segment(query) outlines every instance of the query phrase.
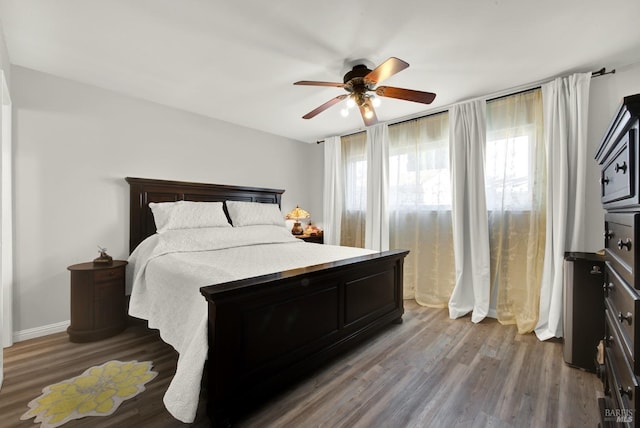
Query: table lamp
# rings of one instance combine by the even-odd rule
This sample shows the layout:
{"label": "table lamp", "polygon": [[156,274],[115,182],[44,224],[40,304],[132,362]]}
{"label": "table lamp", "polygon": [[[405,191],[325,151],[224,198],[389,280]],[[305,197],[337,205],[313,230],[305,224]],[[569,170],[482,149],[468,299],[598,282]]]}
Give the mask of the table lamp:
{"label": "table lamp", "polygon": [[306,211],[297,206],[286,215],[286,219],[290,220],[294,220],[294,224],[291,233],[294,235],[301,235],[304,233],[303,229],[299,220],[305,218],[309,218],[310,214]]}

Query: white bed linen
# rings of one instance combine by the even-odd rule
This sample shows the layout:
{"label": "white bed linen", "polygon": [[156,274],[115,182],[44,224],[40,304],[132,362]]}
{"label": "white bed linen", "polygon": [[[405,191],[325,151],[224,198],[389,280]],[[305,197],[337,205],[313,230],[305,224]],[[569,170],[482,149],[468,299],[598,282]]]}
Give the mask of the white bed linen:
{"label": "white bed linen", "polygon": [[172,230],[148,238],[131,254],[127,268],[127,288],[131,295],[129,315],[148,320],[150,327],[158,329],[163,340],[175,348],[179,355],[177,370],[163,398],[166,407],[173,416],[183,422],[194,422],[200,390],[200,383],[208,350],[207,335],[207,303],[199,291],[200,287],[210,285],[373,253],[374,251],[355,248],[306,243],[294,237],[284,227],[263,225],[238,228],[223,228]]}

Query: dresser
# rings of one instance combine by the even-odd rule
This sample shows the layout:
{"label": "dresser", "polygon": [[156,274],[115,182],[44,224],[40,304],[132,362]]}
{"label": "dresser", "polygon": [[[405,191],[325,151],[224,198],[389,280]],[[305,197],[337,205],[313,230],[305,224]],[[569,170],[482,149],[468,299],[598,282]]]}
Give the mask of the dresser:
{"label": "dresser", "polygon": [[599,402],[603,426],[638,426],[636,409],[640,410],[640,303],[640,274],[636,268],[640,269],[640,165],[639,157],[640,153],[639,137],[640,94],[625,97],[605,134],[595,156],[601,170],[600,184],[602,205],[605,210],[604,235],[605,256],[604,295],[605,304],[604,363],[603,379],[605,396]]}

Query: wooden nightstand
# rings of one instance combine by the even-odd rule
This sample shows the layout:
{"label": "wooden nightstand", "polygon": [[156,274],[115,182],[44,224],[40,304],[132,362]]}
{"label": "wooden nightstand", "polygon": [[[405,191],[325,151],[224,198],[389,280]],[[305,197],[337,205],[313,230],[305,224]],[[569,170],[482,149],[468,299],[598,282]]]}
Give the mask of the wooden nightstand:
{"label": "wooden nightstand", "polygon": [[323,235],[294,235],[296,238],[304,240],[306,242],[314,243],[323,244]]}
{"label": "wooden nightstand", "polygon": [[71,342],[87,342],[99,340],[112,336],[124,330],[127,321],[125,303],[125,269],[128,262],[115,260],[109,265],[99,265],[92,262],[77,264],[67,267],[71,274],[71,314],[70,325],[67,330]]}

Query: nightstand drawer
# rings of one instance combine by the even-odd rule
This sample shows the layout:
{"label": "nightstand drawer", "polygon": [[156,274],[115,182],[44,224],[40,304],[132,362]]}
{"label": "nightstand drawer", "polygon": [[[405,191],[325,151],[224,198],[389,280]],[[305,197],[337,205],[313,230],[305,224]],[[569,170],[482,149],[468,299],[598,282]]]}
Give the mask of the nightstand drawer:
{"label": "nightstand drawer", "polygon": [[313,243],[322,244],[324,243],[323,239],[323,235],[293,235],[297,238],[302,240],[306,242]]}
{"label": "nightstand drawer", "polygon": [[123,280],[125,273],[124,269],[114,268],[108,269],[103,269],[95,271],[94,276],[96,283],[103,282]]}

